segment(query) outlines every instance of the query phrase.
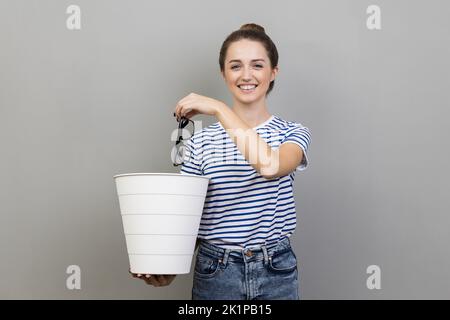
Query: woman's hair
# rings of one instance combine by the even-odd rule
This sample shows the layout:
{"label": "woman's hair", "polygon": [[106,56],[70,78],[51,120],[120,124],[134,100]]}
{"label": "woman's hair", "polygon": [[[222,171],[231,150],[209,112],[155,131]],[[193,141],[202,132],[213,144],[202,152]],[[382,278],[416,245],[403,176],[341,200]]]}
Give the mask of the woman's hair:
{"label": "woman's hair", "polygon": [[[240,29],[233,32],[225,39],[220,50],[219,59],[219,63],[221,72],[224,72],[224,63],[226,55],[228,49],[231,44],[242,39],[246,39],[260,42],[265,48],[268,56],[270,60],[272,69],[278,65],[278,53],[277,49],[275,45],[270,38],[265,32],[265,30],[262,26],[252,23],[241,25]],[[273,89],[275,80],[270,82],[269,89],[267,89],[266,96]]]}

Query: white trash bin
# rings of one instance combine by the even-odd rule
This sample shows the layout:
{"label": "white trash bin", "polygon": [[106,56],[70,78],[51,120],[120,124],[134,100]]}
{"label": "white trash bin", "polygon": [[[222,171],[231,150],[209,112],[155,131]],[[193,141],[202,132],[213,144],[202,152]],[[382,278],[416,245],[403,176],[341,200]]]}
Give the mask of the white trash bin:
{"label": "white trash bin", "polygon": [[183,274],[190,273],[192,259],[209,181],[208,177],[189,174],[153,173],[129,173],[114,175],[118,196],[131,272],[145,274]]}

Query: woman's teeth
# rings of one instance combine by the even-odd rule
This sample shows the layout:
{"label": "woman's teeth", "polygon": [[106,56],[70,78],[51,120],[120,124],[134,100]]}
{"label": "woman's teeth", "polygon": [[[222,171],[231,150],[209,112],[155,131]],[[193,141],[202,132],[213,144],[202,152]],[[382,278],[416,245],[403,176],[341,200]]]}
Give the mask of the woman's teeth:
{"label": "woman's teeth", "polygon": [[256,85],[240,85],[242,86],[238,86],[242,91],[246,92],[250,92],[254,91],[254,90],[256,87]]}

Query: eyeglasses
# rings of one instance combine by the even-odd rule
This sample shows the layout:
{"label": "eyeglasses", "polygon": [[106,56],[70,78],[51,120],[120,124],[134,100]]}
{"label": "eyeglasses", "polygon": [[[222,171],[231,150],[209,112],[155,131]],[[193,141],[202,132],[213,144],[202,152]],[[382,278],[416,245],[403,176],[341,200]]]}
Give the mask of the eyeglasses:
{"label": "eyeglasses", "polygon": [[[193,134],[195,129],[193,121],[182,116],[178,124],[178,136],[175,145],[172,149],[171,157],[174,166],[178,166],[183,164],[186,150],[186,147],[184,143],[185,140],[189,140]],[[187,133],[188,134],[182,134]]]}

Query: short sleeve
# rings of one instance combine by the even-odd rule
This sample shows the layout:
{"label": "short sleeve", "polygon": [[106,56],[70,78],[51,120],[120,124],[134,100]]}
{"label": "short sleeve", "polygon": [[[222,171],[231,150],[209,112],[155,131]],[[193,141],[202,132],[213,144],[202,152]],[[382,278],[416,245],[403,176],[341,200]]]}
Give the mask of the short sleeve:
{"label": "short sleeve", "polygon": [[201,160],[197,149],[195,146],[195,135],[188,140],[187,140],[184,146],[183,166],[181,166],[180,173],[182,174],[184,173],[198,175],[202,175],[201,164]]}
{"label": "short sleeve", "polygon": [[311,141],[311,137],[310,130],[306,127],[305,127],[300,124],[296,124],[288,129],[283,140],[282,140],[281,144],[286,143],[293,143],[298,145],[303,151],[303,156],[302,160],[300,164],[296,169],[297,171],[301,171],[305,170],[309,162],[307,155],[307,151],[309,147]]}

